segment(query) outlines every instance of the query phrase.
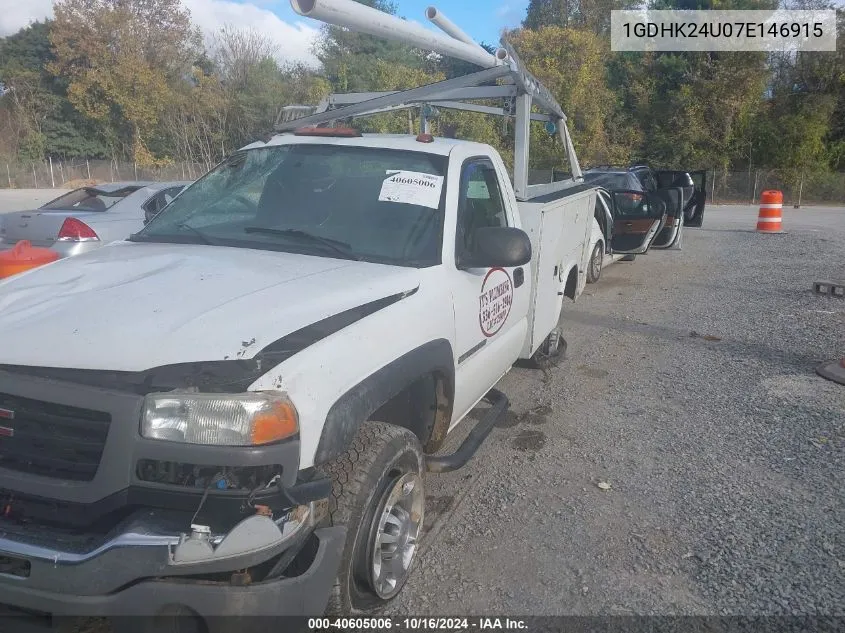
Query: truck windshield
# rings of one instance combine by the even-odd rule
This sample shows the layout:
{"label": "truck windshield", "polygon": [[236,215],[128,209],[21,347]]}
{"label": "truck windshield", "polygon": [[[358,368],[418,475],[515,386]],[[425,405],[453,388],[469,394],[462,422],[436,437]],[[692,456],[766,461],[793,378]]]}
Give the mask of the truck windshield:
{"label": "truck windshield", "polygon": [[419,152],[311,143],[265,147],[237,152],[187,189],[138,233],[129,238],[133,241],[192,243],[293,252],[321,256],[421,267],[440,264],[442,237],[446,157]]}

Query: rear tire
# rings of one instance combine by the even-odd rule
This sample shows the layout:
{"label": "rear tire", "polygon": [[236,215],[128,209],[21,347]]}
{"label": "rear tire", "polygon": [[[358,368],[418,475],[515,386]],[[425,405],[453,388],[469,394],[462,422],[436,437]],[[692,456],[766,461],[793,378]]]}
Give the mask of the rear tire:
{"label": "rear tire", "polygon": [[602,270],[604,253],[604,247],[602,242],[597,242],[591,254],[589,263],[587,269],[587,283],[596,283],[600,278]]}
{"label": "rear tire", "polygon": [[538,351],[545,356],[551,358],[555,358],[561,356],[565,353],[567,345],[566,340],[563,338],[561,330],[557,329],[553,329],[546,338],[540,347]]}
{"label": "rear tire", "polygon": [[379,422],[364,422],[347,452],[317,468],[333,479],[332,496],[329,501],[329,524],[348,528],[343,555],[327,609],[330,614],[364,613],[383,606],[397,595],[409,577],[423,524],[425,495],[424,486],[425,461],[421,445],[417,437],[407,429]]}

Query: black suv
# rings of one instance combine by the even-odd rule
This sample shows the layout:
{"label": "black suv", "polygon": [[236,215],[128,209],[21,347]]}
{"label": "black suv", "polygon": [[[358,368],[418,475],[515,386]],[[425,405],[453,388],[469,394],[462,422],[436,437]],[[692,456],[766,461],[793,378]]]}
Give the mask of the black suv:
{"label": "black suv", "polygon": [[598,166],[584,171],[585,181],[600,185],[612,191],[630,191],[653,192],[664,189],[679,188],[683,189],[684,219],[684,226],[702,227],[706,194],[706,171],[687,172],[681,171],[656,171],[645,165],[635,165],[630,167]]}

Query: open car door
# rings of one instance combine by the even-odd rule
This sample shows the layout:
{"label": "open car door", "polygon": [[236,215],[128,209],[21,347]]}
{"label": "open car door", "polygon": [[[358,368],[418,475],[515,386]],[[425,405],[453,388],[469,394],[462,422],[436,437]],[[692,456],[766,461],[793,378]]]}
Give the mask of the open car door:
{"label": "open car door", "polygon": [[614,220],[612,209],[611,193],[607,189],[599,188],[597,192],[594,215],[604,237],[604,250],[605,254],[612,254],[612,244]]}
{"label": "open car door", "polygon": [[684,226],[697,227],[702,227],[704,213],[706,202],[706,171],[702,171],[688,172],[694,184],[694,193],[692,199],[688,201],[685,208],[684,221]]}
{"label": "open car door", "polygon": [[613,226],[611,242],[611,252],[619,254],[642,254],[647,251],[665,224],[667,206],[662,198],[661,192],[623,191],[613,191],[611,195],[611,209],[613,217]]}
{"label": "open car door", "polygon": [[701,227],[706,203],[706,172],[702,170],[689,172],[679,171],[654,171],[659,189],[666,189],[678,187],[682,188],[684,193],[684,226]]}
{"label": "open car door", "polygon": [[650,194],[660,199],[663,204],[666,214],[664,223],[651,245],[654,248],[663,249],[680,248],[683,224],[684,193],[682,188],[672,188],[668,189],[660,189]]}

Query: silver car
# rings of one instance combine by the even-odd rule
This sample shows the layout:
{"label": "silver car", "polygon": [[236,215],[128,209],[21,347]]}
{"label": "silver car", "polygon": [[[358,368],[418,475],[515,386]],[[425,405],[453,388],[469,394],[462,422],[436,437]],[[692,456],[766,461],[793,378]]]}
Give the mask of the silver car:
{"label": "silver car", "polygon": [[18,241],[27,240],[34,246],[52,248],[64,258],[93,250],[110,242],[125,239],[142,228],[146,222],[163,209],[190,182],[116,182],[73,190],[34,210],[8,213],[0,218],[0,251],[12,248]]}

